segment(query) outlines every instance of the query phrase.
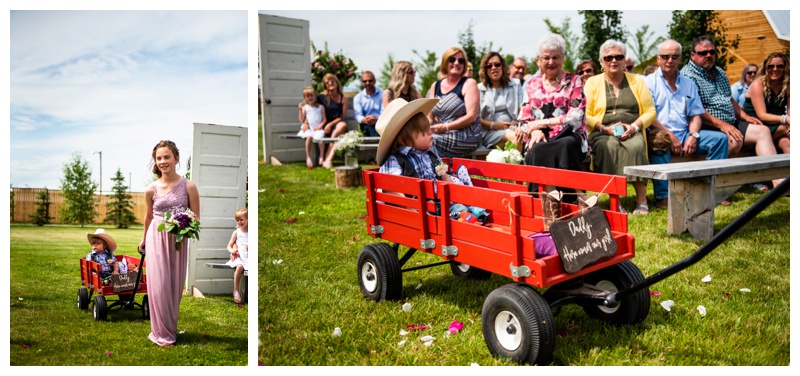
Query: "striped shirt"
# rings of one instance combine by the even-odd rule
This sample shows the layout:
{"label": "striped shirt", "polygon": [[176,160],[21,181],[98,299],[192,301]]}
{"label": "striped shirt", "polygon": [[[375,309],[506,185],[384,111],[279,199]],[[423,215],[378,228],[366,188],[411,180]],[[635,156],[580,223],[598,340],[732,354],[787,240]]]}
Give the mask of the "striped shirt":
{"label": "striped shirt", "polygon": [[681,69],[681,73],[695,82],[698,88],[700,98],[706,111],[713,116],[727,123],[732,125],[736,123],[735,111],[731,98],[731,94],[730,83],[724,70],[717,66],[713,66],[714,78],[711,77],[707,71],[691,61]]}

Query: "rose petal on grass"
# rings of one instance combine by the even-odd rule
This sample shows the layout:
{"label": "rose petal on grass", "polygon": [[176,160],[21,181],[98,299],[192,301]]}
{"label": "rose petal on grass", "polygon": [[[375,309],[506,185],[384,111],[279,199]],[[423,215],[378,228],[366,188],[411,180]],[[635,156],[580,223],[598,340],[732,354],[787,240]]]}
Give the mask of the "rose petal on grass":
{"label": "rose petal on grass", "polygon": [[210,337],[210,335],[208,334],[203,334],[203,338],[205,339],[209,339]]}
{"label": "rose petal on grass", "polygon": [[408,334],[409,332],[405,330],[401,329],[399,333],[400,336],[404,336]]}
{"label": "rose petal on grass", "polygon": [[706,275],[701,281],[705,283],[707,283],[711,282],[712,279],[710,275]]}
{"label": "rose petal on grass", "polygon": [[422,283],[419,283],[416,287],[415,289],[419,290],[422,286]]}
{"label": "rose petal on grass", "polygon": [[26,344],[22,344],[22,347],[26,349],[30,348],[30,346]]}
{"label": "rose petal on grass", "polygon": [[16,294],[19,295],[22,293],[19,291],[17,291]]}
{"label": "rose petal on grass", "polygon": [[662,294],[659,292],[649,291],[649,294],[652,296],[659,296]]}
{"label": "rose petal on grass", "polygon": [[106,351],[106,356],[111,356],[111,352],[110,351]]}
{"label": "rose petal on grass", "polygon": [[402,310],[405,312],[410,312],[412,308],[412,305],[409,303],[404,303],[402,306]]}
{"label": "rose petal on grass", "polygon": [[332,335],[335,337],[340,337],[342,334],[342,332],[340,328],[339,327],[335,327]]}
{"label": "rose petal on grass", "polygon": [[303,211],[301,211],[297,214],[299,215],[303,215],[306,213]]}
{"label": "rose petal on grass", "polygon": [[701,305],[700,304],[697,308],[698,311],[701,316],[704,317],[706,316],[706,312],[707,312],[705,307]]}
{"label": "rose petal on grass", "polygon": [[660,304],[665,310],[669,312],[672,308],[674,305],[674,301],[670,300],[667,300],[660,303]]}
{"label": "rose petal on grass", "polygon": [[297,220],[297,218],[293,218],[295,217],[287,219],[286,218],[285,223],[295,223]]}
{"label": "rose petal on grass", "polygon": [[281,259],[277,259],[279,260],[274,260],[272,261],[273,265],[278,265],[282,263],[284,261]]}
{"label": "rose petal on grass", "polygon": [[432,336],[428,335],[427,335],[420,338],[420,341],[425,342],[431,342],[435,340],[436,338]]}
{"label": "rose petal on grass", "polygon": [[458,321],[453,321],[450,325],[448,329],[450,334],[455,334],[459,332],[463,327],[463,323]]}
{"label": "rose petal on grass", "polygon": [[21,301],[25,300],[21,297],[17,298]]}
{"label": "rose petal on grass", "polygon": [[428,328],[428,325],[417,325],[409,324],[411,325],[407,325],[406,328],[412,330],[423,330]]}
{"label": "rose petal on grass", "polygon": [[280,193],[284,193],[284,189],[279,189],[278,192]]}
{"label": "rose petal on grass", "polygon": [[258,192],[261,193],[265,192],[265,189],[259,189]]}
{"label": "rose petal on grass", "polygon": [[746,293],[748,293],[752,291],[748,288],[742,288],[738,291]]}
{"label": "rose petal on grass", "polygon": [[240,303],[238,306],[239,309],[243,309],[243,307]]}
{"label": "rose petal on grass", "polygon": [[406,340],[403,340],[399,342],[398,345],[400,347],[402,347],[406,342]]}
{"label": "rose petal on grass", "polygon": [[187,331],[185,330],[181,330],[177,333],[179,334],[183,334]]}
{"label": "rose petal on grass", "polygon": [[359,219],[360,220],[364,220],[368,217],[364,216],[359,216],[358,220]]}

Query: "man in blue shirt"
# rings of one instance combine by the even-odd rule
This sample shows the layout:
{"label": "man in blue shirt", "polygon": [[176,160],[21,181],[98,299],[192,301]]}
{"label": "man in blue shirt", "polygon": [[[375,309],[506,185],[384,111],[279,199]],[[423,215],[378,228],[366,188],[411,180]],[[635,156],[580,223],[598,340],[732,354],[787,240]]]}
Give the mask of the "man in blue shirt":
{"label": "man in blue shirt", "polygon": [[[657,113],[657,118],[653,125],[652,131],[666,131],[671,139],[670,151],[655,150],[650,153],[650,164],[661,164],[670,163],[670,154],[681,155],[706,154],[706,160],[725,159],[728,155],[728,138],[723,132],[702,129],[701,115],[705,113],[696,84],[691,80],[681,75],[678,69],[680,62],[682,49],[680,43],[674,40],[666,40],[659,45],[657,59],[659,67],[654,73],[644,78],[653,98]],[[653,179],[654,195],[657,207],[663,208],[668,206],[668,181]]]}
{"label": "man in blue shirt", "polygon": [[363,71],[361,78],[364,89],[357,94],[354,98],[354,117],[359,122],[361,131],[365,136],[372,137],[380,137],[375,129],[375,125],[379,117],[383,110],[382,95],[383,91],[375,86],[376,81],[374,75],[371,71]]}

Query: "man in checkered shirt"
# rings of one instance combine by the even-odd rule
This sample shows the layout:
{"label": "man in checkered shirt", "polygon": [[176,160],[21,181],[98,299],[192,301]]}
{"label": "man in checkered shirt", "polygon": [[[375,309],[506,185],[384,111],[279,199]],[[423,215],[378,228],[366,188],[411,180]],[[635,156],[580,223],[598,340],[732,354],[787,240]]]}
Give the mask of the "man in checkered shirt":
{"label": "man in checkered shirt", "polygon": [[777,153],[768,128],[758,119],[747,115],[731,95],[730,84],[725,71],[715,65],[716,59],[716,45],[708,36],[699,36],[693,43],[691,51],[691,61],[681,69],[681,73],[694,81],[697,85],[702,104],[706,112],[700,115],[704,129],[715,129],[727,134],[729,142],[729,156],[738,153],[743,145],[755,145],[756,155],[772,155]]}

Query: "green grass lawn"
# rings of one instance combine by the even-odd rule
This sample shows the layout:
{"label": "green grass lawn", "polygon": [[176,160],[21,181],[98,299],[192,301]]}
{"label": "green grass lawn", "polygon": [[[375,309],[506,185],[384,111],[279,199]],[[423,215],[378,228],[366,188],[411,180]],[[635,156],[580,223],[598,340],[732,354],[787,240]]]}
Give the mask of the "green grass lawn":
{"label": "green grass lawn", "polygon": [[[465,366],[474,363],[484,366],[512,364],[506,360],[493,358],[485,345],[481,329],[481,309],[487,294],[511,280],[496,275],[487,281],[467,281],[454,277],[447,266],[404,273],[402,300],[377,303],[365,299],[359,290],[356,268],[358,254],[362,246],[380,241],[369,236],[362,216],[366,215],[364,189],[335,189],[333,171],[320,168],[309,170],[301,163],[289,163],[281,166],[259,165],[259,290],[258,299],[259,363],[267,365],[437,365]],[[788,365],[790,360],[790,268],[789,199],[781,198],[699,263],[651,287],[650,315],[640,324],[618,328],[590,318],[577,306],[566,306],[555,316],[557,333],[552,365]],[[666,211],[652,207],[650,216],[629,216],[630,232],[636,236],[636,263],[647,277],[695,252],[703,244],[688,235],[666,236]],[[715,209],[715,231],[719,231],[763,195],[745,187],[732,197],[733,205]],[[416,255],[406,266],[442,261],[438,256]],[[444,334],[452,320],[464,322],[464,328],[452,337]],[[431,328],[400,335],[407,325],[427,325]],[[623,202],[631,211],[635,203],[631,186]],[[426,334],[437,338],[432,346],[426,346],[418,339]],[[659,304],[667,299],[676,303],[669,313]],[[413,304],[410,313],[400,309],[404,302]],[[708,310],[704,318],[696,308],[701,305]],[[341,328],[341,337],[332,336],[335,327]],[[708,284],[701,281],[708,274],[713,279]]]}
{"label": "green grass lawn", "polygon": [[[180,309],[178,344],[174,347],[162,348],[152,343],[147,337],[150,331],[150,321],[143,318],[140,310],[110,312],[108,322],[93,321],[91,310],[83,311],[76,307],[77,292],[81,285],[79,260],[91,250],[85,234],[93,231],[99,226],[49,226],[41,227],[11,224],[10,232],[10,365],[127,365],[132,366],[171,365],[247,365],[247,317],[248,305],[236,305],[230,295],[208,296],[204,299],[184,296]],[[142,235],[142,227],[122,230],[102,225],[115,239],[119,247],[115,253],[139,257],[136,248]],[[136,301],[141,302],[141,294],[137,294]],[[117,296],[111,296],[108,300],[116,300]]]}

